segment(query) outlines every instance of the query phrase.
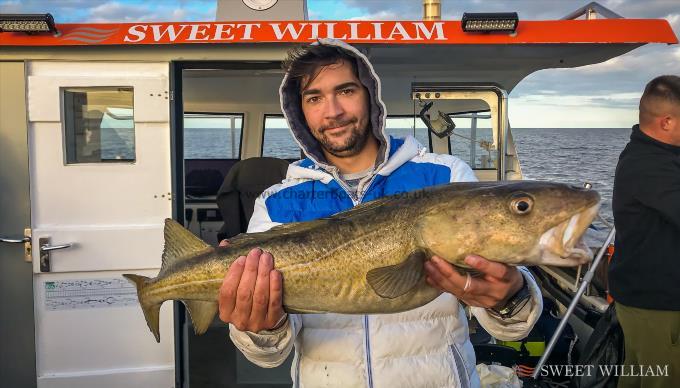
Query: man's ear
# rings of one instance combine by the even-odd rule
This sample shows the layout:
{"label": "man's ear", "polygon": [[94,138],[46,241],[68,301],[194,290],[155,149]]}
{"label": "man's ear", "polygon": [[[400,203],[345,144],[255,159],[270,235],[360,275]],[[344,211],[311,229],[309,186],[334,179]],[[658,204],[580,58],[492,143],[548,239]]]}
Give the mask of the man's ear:
{"label": "man's ear", "polygon": [[662,130],[666,131],[670,131],[676,128],[676,127],[679,123],[678,122],[678,118],[672,115],[666,115],[661,118],[660,122],[660,126]]}

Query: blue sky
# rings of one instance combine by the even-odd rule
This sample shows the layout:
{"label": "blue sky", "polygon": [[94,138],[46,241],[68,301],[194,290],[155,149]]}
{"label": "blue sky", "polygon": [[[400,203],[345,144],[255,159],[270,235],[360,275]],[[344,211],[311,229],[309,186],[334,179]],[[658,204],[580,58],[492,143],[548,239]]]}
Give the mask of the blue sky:
{"label": "blue sky", "polygon": [[[637,103],[645,84],[657,75],[666,74],[680,75],[680,45],[653,44],[639,48],[625,55],[600,64],[571,69],[553,69],[538,71],[525,79],[511,92],[509,113],[512,126],[520,128],[573,127],[597,128],[602,127],[625,128],[637,122]],[[214,21],[216,0],[114,0],[0,0],[0,13],[51,12],[58,23],[81,22],[186,21]],[[309,19],[413,20],[422,18],[422,0],[308,0]],[[516,11],[523,20],[559,19],[589,2],[576,0],[442,0],[442,18],[446,20],[459,20],[464,12]],[[627,18],[665,18],[670,22],[676,34],[680,34],[680,0],[601,0],[600,4]]]}

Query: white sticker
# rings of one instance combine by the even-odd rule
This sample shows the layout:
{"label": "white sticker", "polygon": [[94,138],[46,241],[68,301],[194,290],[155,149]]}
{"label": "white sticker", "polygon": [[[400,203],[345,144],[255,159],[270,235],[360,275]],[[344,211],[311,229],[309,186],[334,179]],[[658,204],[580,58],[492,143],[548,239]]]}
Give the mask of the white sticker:
{"label": "white sticker", "polygon": [[129,306],[138,304],[137,292],[135,286],[125,279],[121,278],[90,279],[86,279],[51,281],[44,281],[45,299],[45,306],[46,310],[65,310],[99,308]]}

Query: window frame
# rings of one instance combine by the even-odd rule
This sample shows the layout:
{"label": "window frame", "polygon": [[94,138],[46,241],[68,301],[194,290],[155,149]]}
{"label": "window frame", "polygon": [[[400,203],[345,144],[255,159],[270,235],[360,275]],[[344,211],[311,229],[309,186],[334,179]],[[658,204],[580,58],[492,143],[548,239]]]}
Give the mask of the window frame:
{"label": "window frame", "polygon": [[[449,118],[454,119],[456,115],[461,115],[477,113],[477,114],[487,112],[490,117],[487,119],[492,123],[494,116],[490,106],[488,109],[474,110],[463,111],[457,112],[447,112],[446,114]],[[476,163],[473,165],[470,164],[470,159],[466,160],[459,156],[453,154],[453,149],[450,142],[453,135],[448,137],[448,146],[449,154],[457,157],[467,163],[473,171],[493,171],[498,170],[498,167],[494,168],[477,168]],[[498,164],[498,150],[495,151],[496,159],[491,159],[496,161]],[[490,128],[493,138],[493,134],[494,128]],[[429,129],[428,132],[432,135]],[[487,101],[481,100],[485,102]]]}
{"label": "window frame", "polygon": [[[281,113],[274,113],[272,114],[268,113],[263,114],[261,135],[260,144],[260,151],[259,153],[260,157],[265,157],[263,154],[264,150],[264,146],[266,127],[266,122],[268,117],[279,118],[285,119],[285,116]],[[291,163],[304,159],[306,156],[303,151],[299,144],[298,144],[300,155],[299,157],[294,159],[288,158],[279,158],[287,161]],[[297,141],[291,132],[291,136],[297,145]],[[267,156],[270,157],[275,157],[273,156]]]}
{"label": "window frame", "polygon": [[[119,166],[126,165],[136,165],[138,156],[137,127],[137,122],[135,119],[135,87],[132,85],[96,85],[94,86],[60,86],[59,89],[61,124],[61,137],[63,160],[63,166],[90,166],[109,165],[114,164]],[[66,104],[66,92],[72,92],[71,89],[114,91],[113,89],[130,89],[132,101],[131,102],[134,146],[133,149],[134,159],[110,159],[97,161],[79,162],[69,162],[69,144],[71,143],[68,138],[68,125],[67,121],[73,122],[74,118],[72,116],[75,111],[67,109]],[[101,138],[100,140],[100,153],[101,151]],[[107,115],[106,110],[102,114]],[[73,141],[75,143],[75,136]]]}
{"label": "window frame", "polygon": [[186,142],[187,128],[185,124],[186,116],[194,114],[194,115],[217,116],[240,116],[241,120],[241,125],[238,146],[237,158],[186,158],[186,152],[183,152],[183,159],[186,160],[241,160],[243,149],[242,149],[244,133],[245,123],[245,112],[211,112],[191,111],[187,111],[183,112],[182,119],[182,126],[184,134],[183,135],[184,139],[183,143],[183,147],[186,147]]}
{"label": "window frame", "polygon": [[[417,115],[401,114],[397,114],[393,115],[389,114],[386,116],[385,127],[387,124],[387,119],[394,118],[398,118],[396,119],[403,118],[413,119],[414,122],[420,119]],[[425,129],[428,136],[428,152],[432,152],[432,137],[431,139],[432,134],[426,126]],[[412,134],[411,135],[415,137],[415,136],[416,135]],[[385,134],[389,135],[388,133]]]}

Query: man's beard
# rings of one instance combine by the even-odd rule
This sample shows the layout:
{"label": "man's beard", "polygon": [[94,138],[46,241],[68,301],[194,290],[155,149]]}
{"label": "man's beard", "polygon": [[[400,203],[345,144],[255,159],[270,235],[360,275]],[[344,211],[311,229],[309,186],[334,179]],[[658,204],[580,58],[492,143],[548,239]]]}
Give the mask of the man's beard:
{"label": "man's beard", "polygon": [[[364,147],[367,141],[369,135],[368,126],[362,128],[356,125],[357,118],[331,124],[319,129],[319,141],[323,149],[329,153],[337,157],[350,157],[359,154]],[[326,130],[330,128],[334,128],[346,126],[347,125],[351,126],[347,129],[351,132],[349,137],[344,140],[341,144],[331,141],[333,140],[326,135]]]}

